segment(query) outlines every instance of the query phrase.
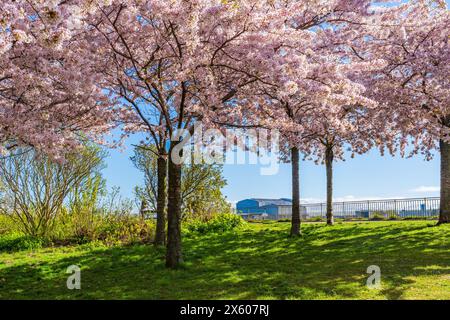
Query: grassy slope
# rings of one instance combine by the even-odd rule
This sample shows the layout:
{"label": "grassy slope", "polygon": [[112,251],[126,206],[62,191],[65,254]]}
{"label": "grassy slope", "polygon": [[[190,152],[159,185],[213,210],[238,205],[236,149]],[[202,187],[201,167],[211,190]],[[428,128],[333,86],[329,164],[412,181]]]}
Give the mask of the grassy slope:
{"label": "grassy slope", "polygon": [[[297,239],[287,237],[289,223],[252,224],[245,230],[225,234],[186,239],[184,243],[186,264],[182,269],[174,271],[165,270],[163,266],[164,251],[147,246],[104,248],[94,248],[88,246],[43,249],[32,252],[0,253],[0,299],[23,298],[29,299],[46,298],[65,299],[69,298],[160,299],[414,299],[450,299],[450,226],[435,227],[433,222],[407,222],[345,223],[332,227],[316,224],[304,224],[304,237]],[[82,289],[73,291],[66,290],[66,268],[74,263],[82,268]],[[369,265],[381,266],[382,278],[382,290],[368,290],[365,285],[367,277],[366,270]]]}

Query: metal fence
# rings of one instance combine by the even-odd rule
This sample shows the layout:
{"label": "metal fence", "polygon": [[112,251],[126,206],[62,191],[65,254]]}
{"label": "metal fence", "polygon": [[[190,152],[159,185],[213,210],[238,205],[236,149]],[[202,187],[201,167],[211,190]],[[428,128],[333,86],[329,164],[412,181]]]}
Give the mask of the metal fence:
{"label": "metal fence", "polygon": [[[337,202],[333,203],[333,214],[335,218],[359,218],[363,219],[382,218],[388,219],[422,218],[432,219],[439,217],[440,203],[440,197],[434,197],[432,198],[395,199],[361,201],[341,202]],[[303,214],[304,218],[326,217],[326,203],[319,203],[317,204],[302,204]]]}

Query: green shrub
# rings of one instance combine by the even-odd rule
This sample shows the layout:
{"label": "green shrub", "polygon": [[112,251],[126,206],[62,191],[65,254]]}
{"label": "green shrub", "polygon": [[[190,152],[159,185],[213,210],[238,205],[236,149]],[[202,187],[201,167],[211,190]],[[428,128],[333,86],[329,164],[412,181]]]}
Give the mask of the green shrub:
{"label": "green shrub", "polygon": [[324,222],[325,220],[326,219],[320,216],[316,216],[316,217],[307,218],[306,221],[309,222]]}
{"label": "green shrub", "polygon": [[424,220],[424,219],[423,217],[411,216],[407,216],[409,217],[404,217],[403,220]]}
{"label": "green shrub", "polygon": [[118,216],[113,215],[104,217],[98,216],[95,217],[96,221],[94,230],[85,233],[79,232],[73,232],[74,228],[70,219],[63,221],[59,220],[55,229],[56,231],[52,236],[47,238],[27,236],[19,232],[8,232],[0,235],[0,251],[16,251],[36,249],[51,245],[61,246],[76,245],[81,245],[95,243],[101,243],[106,246],[114,245],[142,243],[148,243],[153,241],[154,237],[155,224],[153,220],[142,221],[139,217],[130,215]]}
{"label": "green shrub", "polygon": [[382,221],[386,220],[386,216],[383,214],[378,212],[374,212],[371,216],[369,220],[372,221]]}
{"label": "green shrub", "polygon": [[155,224],[153,220],[149,220],[143,221],[138,217],[126,215],[127,216],[114,216],[106,218],[98,228],[98,235],[95,240],[103,241],[106,245],[119,244],[147,243],[153,241],[154,237]]}
{"label": "green shrub", "polygon": [[41,248],[49,244],[49,242],[47,239],[28,236],[17,233],[12,233],[0,236],[0,252],[7,251],[5,252],[10,252],[26,250],[32,250]]}
{"label": "green shrub", "polygon": [[244,220],[239,215],[233,214],[219,214],[207,222],[197,221],[190,222],[187,226],[187,230],[190,232],[193,232],[201,234],[214,233],[221,233],[235,229],[244,225]]}

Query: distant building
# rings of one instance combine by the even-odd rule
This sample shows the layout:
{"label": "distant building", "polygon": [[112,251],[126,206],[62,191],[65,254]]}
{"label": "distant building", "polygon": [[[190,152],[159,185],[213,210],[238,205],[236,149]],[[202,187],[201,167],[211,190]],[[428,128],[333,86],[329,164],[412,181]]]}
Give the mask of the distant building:
{"label": "distant building", "polygon": [[[284,198],[278,199],[259,199],[253,198],[240,201],[236,204],[236,209],[237,213],[245,219],[269,219],[273,220],[286,219],[290,219],[292,216],[292,200]],[[302,218],[306,218],[306,207],[302,206],[301,205],[300,210]]]}

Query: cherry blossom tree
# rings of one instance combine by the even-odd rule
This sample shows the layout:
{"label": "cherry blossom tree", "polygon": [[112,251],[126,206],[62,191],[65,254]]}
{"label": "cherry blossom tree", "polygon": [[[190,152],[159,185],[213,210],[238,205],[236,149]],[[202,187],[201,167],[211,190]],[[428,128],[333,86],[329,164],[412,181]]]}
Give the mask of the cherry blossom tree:
{"label": "cherry blossom tree", "polygon": [[[356,115],[356,110],[364,106],[374,106],[375,102],[365,96],[365,87],[351,77],[353,67],[361,71],[370,69],[371,64],[379,65],[379,61],[351,63],[345,60],[347,52],[340,48],[346,46],[355,36],[355,31],[360,28],[362,18],[368,15],[370,1],[345,2],[337,1],[308,3],[307,8],[296,1],[285,1],[278,3],[280,10],[294,13],[281,22],[284,26],[276,35],[279,44],[275,53],[272,57],[271,76],[264,83],[258,82],[252,92],[257,95],[258,113],[263,120],[259,120],[264,126],[280,130],[282,134],[292,162],[292,190],[293,206],[291,235],[300,235],[299,157],[300,152],[310,155],[321,152],[322,148],[313,147],[319,136],[323,137],[338,129],[350,139],[350,130],[356,131],[355,126],[350,128],[350,116],[346,125],[342,118],[352,109]],[[335,148],[339,144],[336,140],[333,144]],[[328,161],[333,157],[328,154]]]}
{"label": "cherry blossom tree", "polygon": [[328,105],[328,100],[318,99],[316,103],[326,103],[322,108],[317,109],[312,120],[315,124],[308,129],[308,137],[305,142],[307,158],[324,163],[326,168],[327,191],[326,196],[326,216],[328,225],[334,225],[333,208],[333,164],[335,160],[345,160],[345,151],[350,151],[352,159],[356,154],[364,154],[375,146],[380,146],[383,153],[384,141],[392,141],[395,131],[388,127],[379,126],[379,121],[381,121],[378,101],[372,97],[366,87],[366,78],[371,77],[373,72],[385,67],[386,63],[382,58],[374,56],[363,59],[355,54],[354,41],[358,42],[360,35],[364,34],[365,28],[364,22],[373,17],[370,8],[367,14],[360,16],[358,21],[351,25],[346,31],[322,37],[320,41],[321,54],[333,58],[335,62],[332,66],[339,75],[330,77],[333,81],[334,87],[329,88],[334,95],[332,99],[333,104]]}
{"label": "cherry blossom tree", "polygon": [[[145,1],[135,2],[111,1],[109,5],[100,9],[98,15],[89,18],[91,31],[87,37],[87,41],[96,44],[92,59],[105,60],[102,82],[110,97],[129,111],[123,119],[126,124],[125,130],[148,132],[150,140],[158,146],[158,156],[168,155],[168,223],[166,267],[176,268],[182,260],[181,245],[181,177],[182,163],[175,158],[182,158],[181,145],[186,137],[181,130],[192,134],[196,122],[200,121],[207,126],[212,126],[231,117],[238,119],[240,107],[234,102],[242,99],[240,91],[250,84],[259,81],[263,81],[260,77],[259,64],[269,64],[270,61],[248,59],[248,55],[264,55],[262,51],[252,50],[261,46],[270,35],[261,34],[261,30],[268,30],[272,14],[262,15],[270,12],[269,4],[256,1],[171,1]],[[158,214],[164,211],[162,201]],[[166,152],[166,141],[169,146]]]}
{"label": "cherry blossom tree", "polygon": [[308,146],[308,153],[309,157],[317,162],[321,162],[325,164],[326,170],[326,216],[328,225],[334,225],[333,206],[333,165],[336,160],[345,160],[345,151],[350,151],[352,158],[357,154],[363,154],[367,152],[380,141],[386,137],[386,133],[381,131],[377,131],[377,123],[373,121],[370,108],[375,109],[377,105],[375,101],[370,101],[364,105],[349,105],[337,106],[332,110],[328,110],[322,114],[320,118],[316,120],[313,130],[309,135],[305,142]]}
{"label": "cherry blossom tree", "polygon": [[355,52],[361,60],[381,58],[387,62],[386,66],[365,76],[365,85],[370,91],[372,97],[380,102],[378,120],[380,131],[388,128],[397,134],[395,139],[385,139],[384,143],[393,154],[399,150],[405,156],[407,147],[412,140],[412,150],[409,155],[422,153],[431,158],[433,150],[438,149],[441,155],[441,205],[439,223],[448,223],[450,219],[450,99],[449,64],[450,56],[449,42],[450,16],[445,1],[410,1],[393,7],[380,9],[372,19],[366,22],[367,27],[363,37],[356,45]]}
{"label": "cherry blossom tree", "polygon": [[[338,9],[333,10],[322,23],[314,25],[310,43],[304,41],[295,45],[284,45],[281,57],[291,59],[278,64],[290,72],[278,74],[271,82],[277,84],[275,91],[264,89],[278,110],[274,114],[272,110],[269,118],[278,120],[274,125],[281,129],[291,149],[293,168],[293,218],[291,234],[296,234],[299,229],[299,215],[297,211],[298,155],[299,150],[308,155],[318,155],[327,164],[327,222],[332,225],[332,163],[335,158],[342,158],[343,148],[346,144],[354,153],[364,153],[376,144],[383,153],[386,145],[392,153],[398,144],[403,151],[410,135],[415,139],[415,152],[422,150],[428,154],[436,139],[440,140],[441,150],[448,144],[447,104],[448,88],[448,68],[445,64],[448,58],[448,15],[444,1],[412,1],[393,8],[380,7],[376,10],[367,2],[344,13]],[[445,221],[448,189],[448,174],[444,173],[442,179],[442,205],[440,222]],[[413,32],[409,50],[405,43],[405,32]],[[444,153],[442,160],[443,173],[448,170],[448,156]],[[287,48],[302,48],[297,52],[286,54]],[[420,16],[427,17],[426,22],[417,24],[416,20]],[[286,111],[284,115],[278,112],[282,108]],[[411,117],[413,112],[421,113],[415,117]],[[340,17],[334,17],[337,11]],[[421,119],[421,123],[417,124],[417,119]],[[390,117],[384,115],[388,112]]]}

